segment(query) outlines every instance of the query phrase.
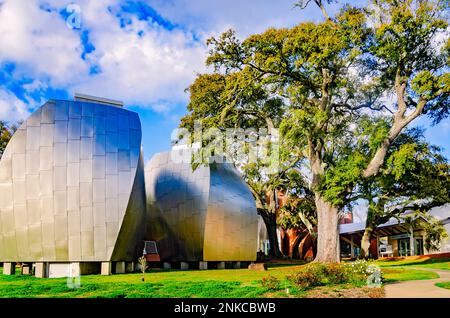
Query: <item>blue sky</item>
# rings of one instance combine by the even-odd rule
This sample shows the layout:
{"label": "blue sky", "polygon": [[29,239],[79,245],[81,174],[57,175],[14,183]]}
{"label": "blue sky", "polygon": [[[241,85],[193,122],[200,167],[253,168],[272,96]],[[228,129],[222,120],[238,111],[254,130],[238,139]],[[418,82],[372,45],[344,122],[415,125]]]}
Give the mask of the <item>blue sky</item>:
{"label": "blue sky", "polygon": [[[139,113],[143,127],[144,156],[147,161],[154,153],[169,149],[171,132],[178,126],[180,117],[185,114],[188,97],[184,90],[193,80],[197,73],[208,71],[204,64],[207,51],[205,40],[230,28],[236,29],[240,38],[262,31],[269,27],[288,27],[305,20],[319,21],[322,17],[319,10],[312,6],[302,11],[293,7],[294,0],[244,0],[171,0],[127,1],[105,0],[88,1],[34,0],[0,0],[0,119],[13,122],[24,118],[47,100],[53,98],[71,98],[75,92],[90,94],[124,101],[127,108]],[[431,128],[428,120],[422,118],[416,123],[427,128],[426,136],[433,143],[446,148],[445,154],[450,158],[450,121],[446,120],[437,126]],[[80,29],[70,28],[66,23],[71,13],[66,10],[72,2],[80,9]]]}

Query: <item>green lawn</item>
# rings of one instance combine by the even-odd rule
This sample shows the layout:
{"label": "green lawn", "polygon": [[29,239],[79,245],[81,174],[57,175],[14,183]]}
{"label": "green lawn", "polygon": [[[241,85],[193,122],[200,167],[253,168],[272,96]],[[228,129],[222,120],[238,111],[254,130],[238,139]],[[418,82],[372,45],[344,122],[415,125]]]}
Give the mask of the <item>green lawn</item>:
{"label": "green lawn", "polygon": [[[0,275],[0,297],[128,297],[218,297],[222,298],[233,297],[239,298],[244,297],[285,297],[290,296],[301,297],[305,294],[290,285],[285,276],[298,269],[298,265],[278,265],[264,272],[252,271],[247,269],[213,270],[201,271],[197,270],[179,271],[150,270],[145,276],[146,282],[141,281],[142,274],[138,273],[108,276],[92,275],[81,276],[81,288],[71,288],[67,287],[67,280],[63,278],[47,279],[41,279],[30,276],[15,275],[11,276]],[[261,285],[260,280],[269,274],[281,280],[281,291],[275,292],[269,290]],[[289,296],[286,292],[285,288],[289,288]]]}
{"label": "green lawn", "polygon": [[448,258],[437,259],[429,258],[417,258],[419,259],[414,259],[392,260],[379,260],[375,262],[378,266],[382,267],[403,266],[409,266],[429,268],[445,270],[450,270],[450,259]]}
{"label": "green lawn", "polygon": [[442,288],[449,289],[450,289],[450,282],[442,282],[440,283],[436,283],[435,285]]}
{"label": "green lawn", "polygon": [[431,271],[419,270],[408,268],[398,267],[400,268],[394,268],[382,268],[383,275],[386,283],[390,283],[400,281],[417,280],[421,280],[439,278],[439,275]]}
{"label": "green lawn", "polygon": [[[69,288],[65,278],[47,279],[40,279],[30,275],[26,276],[20,275],[18,269],[16,275],[8,276],[2,274],[2,268],[0,268],[0,298],[22,297],[52,297],[75,298],[102,297],[111,298],[124,297],[128,298],[161,297],[177,298],[182,297],[198,297],[223,298],[234,297],[239,298],[260,297],[366,297],[372,293],[376,297],[382,297],[382,288],[370,288],[348,284],[322,286],[305,291],[298,289],[287,280],[286,276],[300,269],[303,265],[287,264],[277,264],[263,272],[244,269],[209,270],[205,271],[195,270],[186,271],[151,269],[145,276],[145,282],[141,281],[142,274],[136,273],[107,276],[95,275],[89,275],[81,276],[81,286],[77,288]],[[388,282],[421,279],[430,279],[438,277],[436,273],[399,267],[395,268],[382,268],[387,283]],[[261,279],[270,275],[276,277],[280,280],[280,288],[274,291],[262,286]]]}

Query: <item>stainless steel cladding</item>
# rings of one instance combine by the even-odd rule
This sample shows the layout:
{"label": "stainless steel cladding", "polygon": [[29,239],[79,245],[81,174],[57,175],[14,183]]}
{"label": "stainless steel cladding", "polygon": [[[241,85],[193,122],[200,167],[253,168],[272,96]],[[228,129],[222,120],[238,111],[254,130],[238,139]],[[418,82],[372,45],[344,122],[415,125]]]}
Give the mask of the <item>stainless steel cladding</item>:
{"label": "stainless steel cladding", "polygon": [[253,196],[235,168],[229,164],[212,164],[208,166],[202,165],[193,171],[190,162],[179,163],[171,158],[179,157],[178,150],[170,152],[156,154],[146,166],[145,171],[148,215],[147,222],[146,240],[156,240],[162,261],[252,261],[256,259],[257,243],[257,229],[258,218]]}
{"label": "stainless steel cladding", "polygon": [[133,260],[142,250],[141,244],[145,226],[145,194],[143,161],[141,151],[141,124],[137,114],[117,107],[87,102],[58,100],[48,102],[31,115],[21,126],[11,139],[0,162],[0,261],[62,261],[104,261]]}

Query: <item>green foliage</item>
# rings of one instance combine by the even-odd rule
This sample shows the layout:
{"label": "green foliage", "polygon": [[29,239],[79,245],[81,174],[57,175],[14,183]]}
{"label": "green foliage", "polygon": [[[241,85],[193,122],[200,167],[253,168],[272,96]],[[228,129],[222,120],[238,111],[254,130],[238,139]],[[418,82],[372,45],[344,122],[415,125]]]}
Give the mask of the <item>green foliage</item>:
{"label": "green foliage", "polygon": [[323,272],[326,277],[331,284],[342,284],[348,282],[350,279],[350,273],[347,266],[340,263],[331,263],[324,267],[323,268]]}
{"label": "green foliage", "polygon": [[288,202],[278,211],[277,224],[284,229],[301,229],[306,228],[310,234],[314,234],[314,227],[317,223],[316,209],[315,208],[314,198],[310,196],[304,197],[297,197],[293,196],[292,198],[288,198]]}
{"label": "green foliage", "polygon": [[376,151],[382,144],[389,135],[390,128],[392,124],[388,118],[384,117],[376,117],[362,116],[360,120],[357,123],[357,135],[355,136],[358,140],[358,146],[369,156],[373,155]]}
{"label": "green foliage", "polygon": [[436,219],[433,219],[425,224],[424,228],[425,232],[424,247],[429,251],[439,251],[441,244],[448,236],[447,232],[445,228],[440,221]]}
{"label": "green foliage", "polygon": [[[1,158],[3,154],[8,143],[17,129],[19,125],[13,125],[9,126],[6,122],[2,121],[0,121],[0,158]],[[21,122],[17,123],[20,124]]]}
{"label": "green foliage", "polygon": [[286,277],[288,280],[297,286],[302,289],[306,289],[322,285],[323,273],[322,269],[322,265],[305,265],[301,270],[287,276]]}
{"label": "green foliage", "polygon": [[[362,182],[355,192],[359,198],[364,198],[369,202],[366,228],[374,228],[379,225],[386,222],[393,217],[413,223],[420,219],[431,223],[431,218],[426,212],[432,208],[450,202],[450,167],[442,155],[440,149],[425,142],[421,130],[413,129],[401,134],[392,145],[388,152],[386,162],[380,170],[378,175]],[[416,213],[403,216],[406,211],[416,211]]]}
{"label": "green foliage", "polygon": [[261,281],[261,285],[266,288],[270,290],[275,291],[280,289],[280,280],[274,276],[268,275],[267,277],[263,277]]}
{"label": "green foliage", "polygon": [[416,144],[402,144],[400,148],[391,155],[387,160],[387,166],[389,167],[389,171],[393,176],[396,181],[400,180],[401,177],[408,171],[414,168],[416,164],[416,158],[417,148]]}
{"label": "green foliage", "polygon": [[346,199],[346,195],[353,186],[358,183],[361,178],[361,173],[367,163],[367,157],[361,153],[355,152],[349,154],[345,157],[338,159],[334,166],[329,168],[326,173],[323,181],[320,186],[320,190],[326,199],[335,206],[343,207],[347,203]]}
{"label": "green foliage", "polygon": [[[241,41],[232,29],[208,40],[209,52],[206,64],[214,67],[213,74],[201,74],[188,89],[190,94],[189,113],[182,120],[181,126],[192,130],[194,121],[201,119],[205,128],[215,127],[221,131],[229,127],[280,128],[281,137],[279,158],[281,170],[268,173],[268,163],[261,160],[240,168],[257,201],[259,210],[275,212],[271,193],[290,179],[285,172],[305,167],[310,169],[311,182],[303,182],[303,186],[337,208],[350,207],[358,199],[367,199],[371,205],[369,221],[380,222],[389,216],[384,212],[385,205],[404,195],[409,200],[431,196],[435,205],[448,199],[448,166],[431,146],[423,142],[401,140],[410,122],[425,113],[436,123],[450,114],[449,40],[445,15],[449,9],[448,0],[377,0],[362,8],[343,6],[335,16],[327,16],[324,0],[298,2],[299,8],[315,2],[326,16],[323,22],[303,22],[291,28],[270,28],[261,33],[252,35]],[[304,191],[298,191],[296,206],[286,210],[280,221],[284,226],[299,226],[303,210],[307,211]],[[392,95],[394,103],[386,102]]]}
{"label": "green foliage", "polygon": [[281,186],[286,190],[287,200],[283,206],[277,211],[277,224],[285,229],[307,229],[309,233],[315,236],[314,228],[317,223],[317,218],[315,206],[314,195],[308,188],[302,175],[298,170],[293,169],[286,172],[286,177],[282,179],[282,182]]}

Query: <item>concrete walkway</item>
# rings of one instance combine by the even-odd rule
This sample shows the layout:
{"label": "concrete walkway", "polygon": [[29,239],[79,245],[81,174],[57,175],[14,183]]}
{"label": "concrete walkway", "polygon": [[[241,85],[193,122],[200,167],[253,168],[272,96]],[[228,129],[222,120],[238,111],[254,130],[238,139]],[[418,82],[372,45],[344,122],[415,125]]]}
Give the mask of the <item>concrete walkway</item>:
{"label": "concrete walkway", "polygon": [[431,271],[437,273],[441,278],[426,280],[419,280],[400,282],[385,285],[385,297],[388,298],[450,298],[450,290],[438,287],[433,284],[440,282],[446,282],[450,281],[450,270],[439,270],[424,268],[412,268],[414,269]]}

